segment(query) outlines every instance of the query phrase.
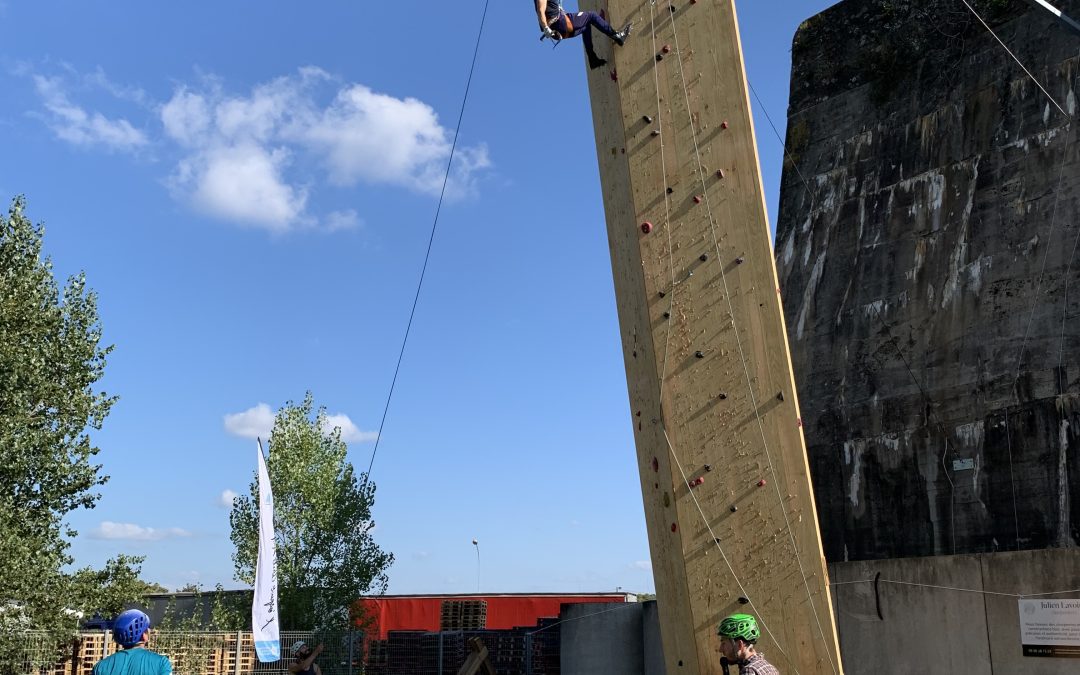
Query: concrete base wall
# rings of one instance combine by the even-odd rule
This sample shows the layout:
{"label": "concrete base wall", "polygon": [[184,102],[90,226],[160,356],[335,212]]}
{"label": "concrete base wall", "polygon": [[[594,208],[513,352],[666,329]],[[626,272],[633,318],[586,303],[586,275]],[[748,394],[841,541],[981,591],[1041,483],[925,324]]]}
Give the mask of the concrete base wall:
{"label": "concrete base wall", "polygon": [[563,605],[561,615],[561,671],[563,675],[597,675],[615,673],[626,675],[665,675],[656,601],[626,605],[596,604]]}
{"label": "concrete base wall", "polygon": [[1027,675],[1060,675],[1080,673],[1080,661],[1073,659],[1022,657],[1017,597],[989,593],[1032,595],[1074,589],[1072,593],[1047,596],[1080,598],[1080,549],[1034,551],[837,563],[828,566],[846,675],[962,673],[966,675],[991,675],[995,673],[1023,673]]}

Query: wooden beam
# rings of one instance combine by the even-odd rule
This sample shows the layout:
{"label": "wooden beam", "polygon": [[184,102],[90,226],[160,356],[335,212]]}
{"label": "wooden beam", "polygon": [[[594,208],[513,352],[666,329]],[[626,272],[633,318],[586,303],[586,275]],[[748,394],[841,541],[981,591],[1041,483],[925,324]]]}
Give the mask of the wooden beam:
{"label": "wooden beam", "polygon": [[456,675],[495,675],[495,671],[488,658],[488,651],[486,647],[479,638],[470,638],[468,642],[470,652],[464,663]]}
{"label": "wooden beam", "polygon": [[[633,19],[635,31],[625,47],[615,48],[598,33],[595,41],[610,65],[588,74],[631,409],[668,673],[721,673],[715,627],[724,616],[738,612],[756,613],[764,628],[759,648],[784,674],[842,673],[838,645],[778,287],[733,0],[650,2],[646,0],[611,0],[603,4],[615,27]],[[582,0],[583,9],[598,10],[602,0]]]}

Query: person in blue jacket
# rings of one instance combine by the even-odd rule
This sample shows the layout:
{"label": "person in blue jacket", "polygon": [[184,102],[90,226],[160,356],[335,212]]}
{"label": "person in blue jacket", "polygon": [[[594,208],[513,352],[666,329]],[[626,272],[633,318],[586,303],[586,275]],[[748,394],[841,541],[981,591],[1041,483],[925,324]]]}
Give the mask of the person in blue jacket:
{"label": "person in blue jacket", "polygon": [[113,623],[113,638],[123,649],[101,660],[93,667],[92,675],[172,675],[172,666],[168,657],[146,649],[150,634],[150,621],[148,616],[140,610],[130,609],[117,616]]}
{"label": "person in blue jacket", "polygon": [[590,68],[596,69],[606,64],[606,60],[597,56],[594,49],[591,29],[594,27],[607,36],[617,45],[622,46],[630,35],[632,24],[628,22],[621,31],[616,31],[598,12],[582,11],[571,13],[564,11],[561,5],[561,0],[535,0],[536,11],[542,34],[541,40],[546,37],[557,41],[581,35],[589,61]]}

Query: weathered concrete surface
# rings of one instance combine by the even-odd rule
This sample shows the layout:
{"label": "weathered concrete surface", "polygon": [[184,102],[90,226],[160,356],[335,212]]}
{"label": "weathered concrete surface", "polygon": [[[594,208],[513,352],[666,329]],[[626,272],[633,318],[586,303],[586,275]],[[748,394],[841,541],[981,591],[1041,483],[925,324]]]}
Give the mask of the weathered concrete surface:
{"label": "weathered concrete surface", "polygon": [[635,674],[644,672],[644,643],[642,603],[612,606],[598,603],[563,605],[560,615],[561,672],[565,675],[592,675],[600,673],[622,673]]}
{"label": "weathered concrete surface", "polygon": [[[826,557],[834,561],[1073,546],[1080,540],[1080,321],[1080,264],[1074,264],[1080,182],[1080,123],[1068,122],[959,2],[848,0],[807,21],[795,35],[788,146],[793,158],[785,166],[776,241],[777,260]],[[1080,41],[1045,12],[1016,1],[982,0],[974,4],[1065,110],[1075,112]],[[1080,1],[1056,3],[1075,15]],[[796,164],[812,190],[808,190],[794,170]]]}
{"label": "weathered concrete surface", "polygon": [[[1079,670],[1076,659],[1022,657],[1017,598],[995,594],[1038,594],[1080,588],[1080,549],[1017,552],[837,563],[829,565],[843,658],[847,675],[962,673],[966,675],[991,675],[995,673],[1023,673],[1027,675],[1064,675]],[[1046,597],[1078,597],[1076,592]]]}

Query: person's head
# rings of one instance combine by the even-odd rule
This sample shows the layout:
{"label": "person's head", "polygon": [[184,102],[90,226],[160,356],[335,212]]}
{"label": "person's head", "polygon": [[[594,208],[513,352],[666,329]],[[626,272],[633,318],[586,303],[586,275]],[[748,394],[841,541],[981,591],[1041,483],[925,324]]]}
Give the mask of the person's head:
{"label": "person's head", "polygon": [[311,649],[303,640],[298,640],[292,644],[290,650],[293,657],[298,660],[307,658],[311,653]]}
{"label": "person's head", "polygon": [[718,627],[717,632],[720,639],[720,648],[722,655],[732,662],[742,662],[754,653],[754,645],[760,636],[760,632],[755,617],[748,614],[734,614],[722,620]]}
{"label": "person's head", "polygon": [[145,613],[136,609],[129,609],[117,616],[113,623],[113,637],[116,642],[126,649],[145,643],[148,638],[148,634],[150,627],[150,619]]}

